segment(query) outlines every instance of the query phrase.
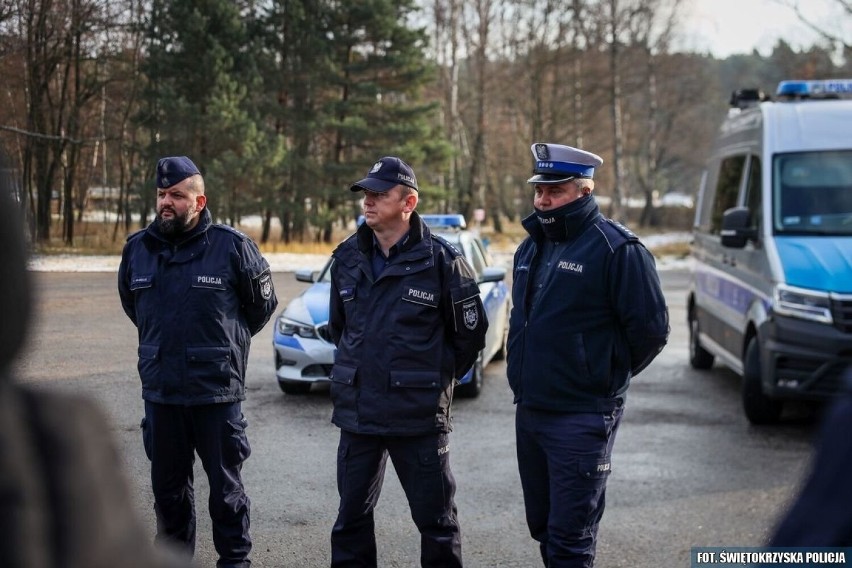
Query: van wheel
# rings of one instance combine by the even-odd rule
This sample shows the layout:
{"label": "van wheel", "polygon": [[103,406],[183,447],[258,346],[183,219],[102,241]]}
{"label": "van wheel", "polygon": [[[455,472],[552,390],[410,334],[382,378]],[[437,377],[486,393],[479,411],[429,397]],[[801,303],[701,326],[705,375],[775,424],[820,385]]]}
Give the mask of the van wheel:
{"label": "van wheel", "polygon": [[689,330],[690,334],[689,347],[690,364],[695,369],[705,370],[712,368],[714,361],[714,356],[700,345],[699,336],[699,323],[693,312],[691,313],[689,321]]}
{"label": "van wheel", "polygon": [[757,338],[753,337],[749,342],[745,354],[742,394],[743,405],[746,416],[750,423],[757,425],[766,424],[773,424],[778,422],[783,408],[783,402],[772,399],[764,394],[762,386],[760,356],[759,347]]}

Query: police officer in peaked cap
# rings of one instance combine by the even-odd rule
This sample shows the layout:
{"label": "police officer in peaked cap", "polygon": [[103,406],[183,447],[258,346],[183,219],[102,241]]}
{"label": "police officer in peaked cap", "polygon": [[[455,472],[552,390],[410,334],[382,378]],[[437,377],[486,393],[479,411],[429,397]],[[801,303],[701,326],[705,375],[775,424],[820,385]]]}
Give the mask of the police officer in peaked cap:
{"label": "police officer in peaked cap", "polygon": [[507,373],[516,408],[516,433],[517,455],[528,526],[531,536],[539,543],[542,560],[546,567],[591,567],[594,562],[597,531],[604,509],[606,482],[612,472],[611,455],[631,379],[645,369],[666,344],[669,332],[668,314],[653,257],[632,232],[602,215],[593,196],[595,172],[604,162],[597,154],[560,144],[534,143],[531,147],[534,160],[533,176],[527,182],[534,188],[533,211],[522,223],[528,235],[515,252],[513,269],[512,306],[508,344]]}
{"label": "police officer in peaked cap", "polygon": [[472,269],[456,249],[431,232],[415,210],[418,203],[418,184],[412,168],[398,157],[390,156],[378,160],[363,179],[351,185],[351,191],[364,193],[362,205],[365,222],[333,252],[329,324],[330,335],[337,348],[331,377],[332,421],[341,429],[336,472],[341,503],[331,536],[331,567],[378,566],[373,514],[380,494],[388,456],[392,461],[411,508],[412,517],[421,535],[421,566],[449,568],[462,566],[461,541],[454,497],[455,483],[450,467],[451,404],[455,382],[470,369],[484,345],[487,322]]}
{"label": "police officer in peaked cap", "polygon": [[250,238],[228,226],[214,223],[208,209],[203,178],[195,164],[186,156],[161,158],[156,168],[156,219],[145,229],[127,237],[118,274],[118,288],[123,309],[139,331],[138,370],[141,379],[145,413],[142,423],[143,444],[151,464],[151,477],[157,523],[157,539],[177,543],[191,553],[195,549],[196,519],[193,481],[193,463],[197,452],[207,473],[210,489],[209,507],[219,568],[245,568],[251,564],[249,557],[252,543],[249,533],[250,502],[241,480],[241,466],[251,453],[241,403],[245,398],[245,376],[251,338],[266,325],[277,306],[269,265]]}

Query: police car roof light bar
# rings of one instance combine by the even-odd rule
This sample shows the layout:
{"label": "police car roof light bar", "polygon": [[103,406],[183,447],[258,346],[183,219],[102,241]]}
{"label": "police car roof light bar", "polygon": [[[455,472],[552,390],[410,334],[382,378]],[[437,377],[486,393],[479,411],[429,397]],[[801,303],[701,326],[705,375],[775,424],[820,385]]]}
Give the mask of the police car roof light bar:
{"label": "police car roof light bar", "polygon": [[781,81],[778,86],[776,93],[777,97],[784,100],[823,99],[852,99],[852,79],[831,79],[827,80],[791,80]]}
{"label": "police car roof light bar", "polygon": [[436,228],[447,228],[464,229],[466,226],[466,220],[462,214],[422,214],[421,217],[428,226]]}

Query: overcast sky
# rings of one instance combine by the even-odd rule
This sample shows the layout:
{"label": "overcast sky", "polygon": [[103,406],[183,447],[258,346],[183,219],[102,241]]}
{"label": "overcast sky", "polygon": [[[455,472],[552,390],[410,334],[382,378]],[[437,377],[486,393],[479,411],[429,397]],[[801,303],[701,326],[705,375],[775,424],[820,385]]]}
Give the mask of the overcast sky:
{"label": "overcast sky", "polygon": [[[817,38],[817,34],[799,20],[793,10],[783,5],[794,0],[684,0],[683,20],[685,24],[684,48],[693,51],[713,53],[716,57],[723,58],[733,54],[750,54],[754,48],[763,55],[768,55],[780,36],[796,50],[812,45]],[[848,38],[852,33],[852,18],[842,15],[839,0],[798,0],[800,5],[805,7],[811,19],[837,35],[845,33]]]}

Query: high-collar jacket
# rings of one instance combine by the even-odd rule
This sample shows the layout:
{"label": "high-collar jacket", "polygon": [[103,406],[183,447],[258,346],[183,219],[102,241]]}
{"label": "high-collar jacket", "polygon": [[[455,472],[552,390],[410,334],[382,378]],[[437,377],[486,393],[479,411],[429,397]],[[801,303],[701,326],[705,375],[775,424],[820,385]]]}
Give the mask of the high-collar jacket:
{"label": "high-collar jacket", "polygon": [[199,224],[179,240],[169,240],[160,233],[155,222],[146,229],[129,236],[124,248],[118,275],[118,288],[123,309],[137,327],[139,336],[138,365],[144,399],[157,403],[194,405],[245,400],[245,375],[251,339],[267,323],[277,306],[269,265],[250,238],[229,226],[213,223],[208,210],[203,209]]}
{"label": "high-collar jacket", "polygon": [[445,240],[432,234],[416,212],[411,215],[409,233],[378,277],[373,278],[372,262],[374,232],[365,224],[334,250],[331,272],[329,331],[337,349],[331,377],[331,394],[334,405],[332,421],[344,430],[360,433],[386,435],[415,435],[451,431],[451,404],[454,385],[470,368],[483,347],[488,324],[473,271],[459,251]]}
{"label": "high-collar jacket", "polygon": [[[513,303],[508,341],[507,375],[516,403],[537,409],[558,412],[605,412],[623,404],[630,379],[647,366],[666,344],[669,331],[668,313],[653,257],[631,231],[601,215],[593,198],[565,216],[567,241],[554,246],[554,258],[541,259],[546,237],[535,214],[525,219],[522,223],[529,234],[515,252],[513,271]],[[533,291],[533,282],[542,288]],[[535,291],[535,303],[529,301]]]}

